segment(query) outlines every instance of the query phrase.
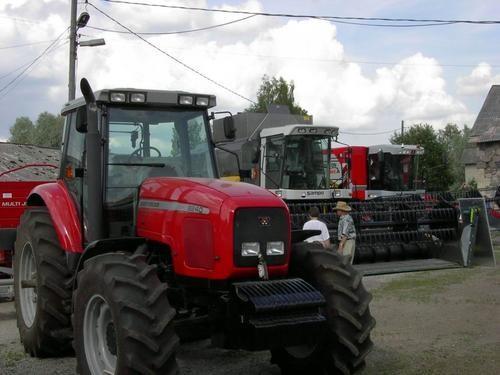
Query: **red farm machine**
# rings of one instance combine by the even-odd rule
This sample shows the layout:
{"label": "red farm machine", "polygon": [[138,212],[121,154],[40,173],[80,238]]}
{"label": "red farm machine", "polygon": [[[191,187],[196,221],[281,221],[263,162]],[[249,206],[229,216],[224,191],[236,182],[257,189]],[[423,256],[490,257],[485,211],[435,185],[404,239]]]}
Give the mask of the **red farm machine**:
{"label": "red farm machine", "polygon": [[[62,112],[66,119],[59,178],[52,182],[17,185],[18,204],[10,222],[2,222],[0,237],[5,248],[14,248],[14,282],[18,328],[25,350],[35,357],[58,356],[75,351],[79,374],[177,374],[176,351],[180,341],[208,338],[218,347],[271,351],[273,361],[287,374],[353,374],[362,369],[372,345],[369,334],[375,324],[369,309],[370,295],[363,287],[360,274],[343,258],[316,245],[301,242],[315,231],[291,230],[289,208],[275,194],[254,185],[219,180],[207,110],[217,104],[214,96],[175,91],[121,89],[93,92],[85,79],[81,81],[83,97],[67,104]],[[225,128],[233,128],[228,117]]]}
{"label": "red farm machine", "polygon": [[27,197],[32,189],[41,184],[49,182],[44,180],[34,181],[25,181],[10,177],[20,171],[30,169],[52,169],[57,168],[54,164],[36,163],[21,166],[6,170],[0,173],[0,230],[4,230],[3,235],[0,236],[0,298],[12,298],[13,294],[12,285],[13,270],[12,269],[12,257],[13,245],[15,238],[15,230],[19,224],[20,217],[24,211]]}
{"label": "red farm machine", "polygon": [[418,159],[424,150],[418,146],[386,145],[367,147],[346,146],[337,143],[338,127],[312,125],[312,120],[284,113],[253,114],[241,113],[233,116],[234,129],[229,129],[223,120],[216,120],[213,127],[214,137],[217,144],[240,157],[242,165],[235,165],[227,154],[218,153],[218,163],[224,175],[239,174],[243,180],[267,189],[283,199],[290,211],[293,229],[300,229],[308,218],[308,211],[313,206],[318,206],[329,229],[332,240],[336,242],[337,216],[333,210],[338,200],[349,200],[358,235],[354,260],[354,265],[366,275],[465,266],[467,262],[463,242],[469,241],[462,236],[463,225],[460,219],[461,213],[458,204],[441,199],[431,200],[425,198],[422,182],[418,178]]}

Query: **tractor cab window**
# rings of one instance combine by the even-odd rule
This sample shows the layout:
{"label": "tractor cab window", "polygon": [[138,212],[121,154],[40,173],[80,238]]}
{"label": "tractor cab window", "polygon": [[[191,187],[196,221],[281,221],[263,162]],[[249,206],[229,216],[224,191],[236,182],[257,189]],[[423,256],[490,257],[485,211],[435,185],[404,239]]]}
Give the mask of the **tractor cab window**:
{"label": "tractor cab window", "polygon": [[330,148],[331,142],[330,137],[324,136],[314,136],[310,135],[304,136],[294,136],[287,136],[285,147],[285,159],[283,171],[283,188],[288,189],[329,189],[330,185]]}
{"label": "tractor cab window", "polygon": [[207,140],[207,123],[205,113],[201,111],[190,111],[170,109],[128,109],[112,107],[109,110],[107,130],[108,136],[106,195],[106,206],[110,217],[108,221],[113,225],[115,220],[120,222],[121,227],[110,231],[122,235],[127,235],[130,228],[126,223],[132,224],[133,206],[133,201],[140,185],[148,177],[196,177],[215,178],[214,162]]}

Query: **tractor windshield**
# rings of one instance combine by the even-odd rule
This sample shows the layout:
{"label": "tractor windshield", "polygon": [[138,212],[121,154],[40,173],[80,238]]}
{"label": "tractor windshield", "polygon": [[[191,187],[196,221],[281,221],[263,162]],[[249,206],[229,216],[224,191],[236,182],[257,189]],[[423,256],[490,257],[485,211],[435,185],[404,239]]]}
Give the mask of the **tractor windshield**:
{"label": "tractor windshield", "polygon": [[207,123],[205,113],[201,111],[191,111],[171,109],[130,109],[111,107],[109,111],[108,120],[108,154],[107,183],[108,195],[117,195],[128,194],[122,189],[127,188],[137,188],[147,177],[202,177],[211,178],[215,177],[214,163],[207,139]]}
{"label": "tractor windshield", "polygon": [[329,189],[329,172],[330,154],[331,140],[329,136],[301,135],[294,135],[283,138],[269,138],[266,149],[266,173],[268,176],[266,183],[266,188],[301,189],[309,189],[314,190]]}

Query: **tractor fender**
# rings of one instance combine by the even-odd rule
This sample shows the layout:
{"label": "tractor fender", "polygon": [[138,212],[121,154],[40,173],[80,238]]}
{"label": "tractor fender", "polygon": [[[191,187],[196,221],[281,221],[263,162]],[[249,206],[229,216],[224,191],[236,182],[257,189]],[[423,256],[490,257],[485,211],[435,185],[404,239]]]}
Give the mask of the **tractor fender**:
{"label": "tractor fender", "polygon": [[58,181],[51,183],[47,183],[36,186],[30,193],[27,200],[27,206],[45,206],[49,211],[60,245],[65,252],[74,253],[83,253],[82,238],[82,229],[78,212],[72,197],[63,181]]}
{"label": "tractor fender", "polygon": [[147,250],[146,239],[142,237],[121,237],[117,238],[105,239],[93,241],[92,243],[88,244],[82,254],[73,254],[74,256],[70,262],[69,267],[75,276],[73,282],[73,290],[75,290],[77,286],[77,278],[76,276],[83,268],[85,261],[99,255],[110,253],[115,253],[119,252],[132,253],[143,250]]}

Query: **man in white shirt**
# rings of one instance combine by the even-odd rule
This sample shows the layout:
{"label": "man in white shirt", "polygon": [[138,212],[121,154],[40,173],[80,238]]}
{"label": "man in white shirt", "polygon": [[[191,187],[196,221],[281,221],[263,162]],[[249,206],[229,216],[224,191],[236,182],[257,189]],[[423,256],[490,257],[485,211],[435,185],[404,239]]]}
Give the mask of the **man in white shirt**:
{"label": "man in white shirt", "polygon": [[330,248],[330,237],[328,229],[325,223],[319,220],[320,211],[318,207],[314,206],[309,211],[309,218],[310,220],[305,223],[303,227],[304,230],[320,230],[321,234],[310,237],[305,240],[305,241],[310,243],[315,242],[321,243],[324,248]]}

